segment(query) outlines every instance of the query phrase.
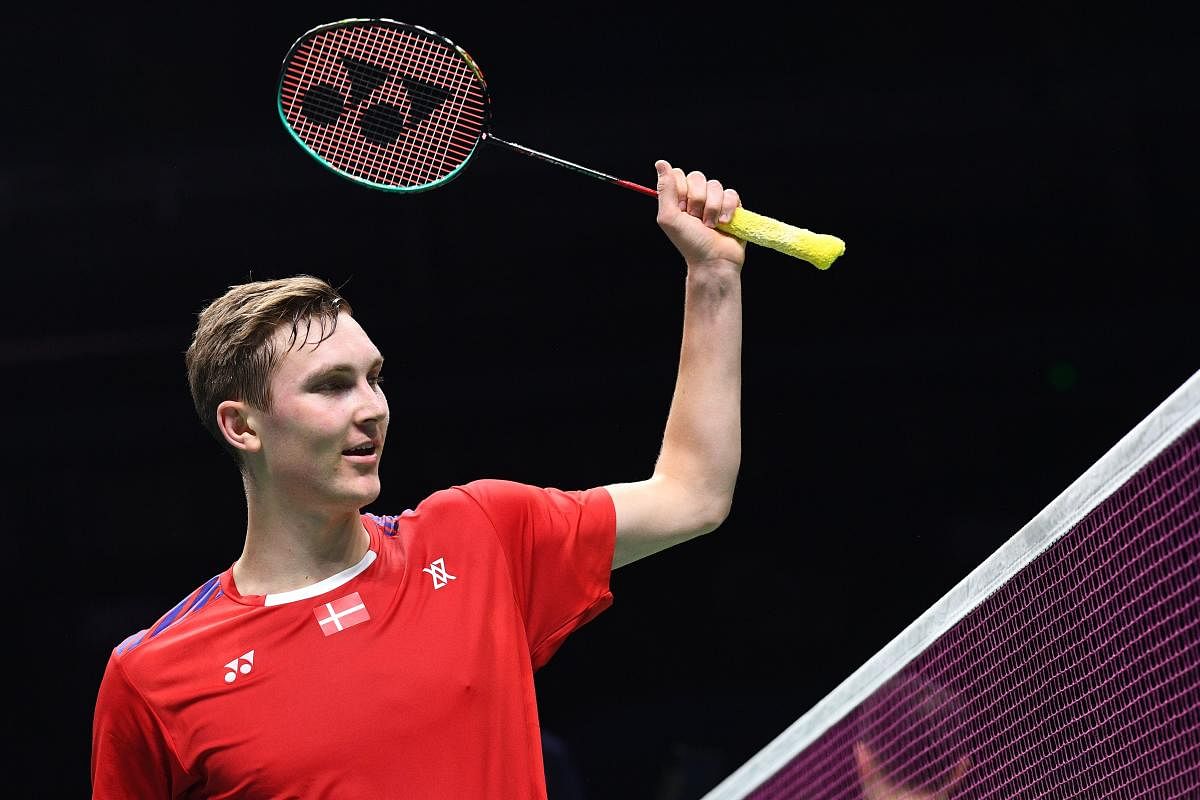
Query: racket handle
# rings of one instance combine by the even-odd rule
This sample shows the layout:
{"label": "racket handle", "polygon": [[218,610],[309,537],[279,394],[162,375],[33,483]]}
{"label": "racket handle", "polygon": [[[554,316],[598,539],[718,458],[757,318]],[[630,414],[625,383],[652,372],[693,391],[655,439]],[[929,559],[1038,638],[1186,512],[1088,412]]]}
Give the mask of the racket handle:
{"label": "racket handle", "polygon": [[740,207],[735,209],[730,221],[726,223],[718,223],[717,229],[743,240],[799,258],[823,270],[829,268],[836,259],[845,252],[845,242],[839,238],[828,234],[815,233],[809,230],[792,226]]}
{"label": "racket handle", "polygon": [[[824,271],[846,250],[844,241],[832,235],[815,233],[806,229],[795,227],[739,207],[735,209],[729,223],[718,223],[717,229],[743,240],[799,258]],[[484,139],[507,147],[515,151],[600,180],[656,198],[659,193],[654,189],[609,175],[587,167],[497,137],[487,132]]]}

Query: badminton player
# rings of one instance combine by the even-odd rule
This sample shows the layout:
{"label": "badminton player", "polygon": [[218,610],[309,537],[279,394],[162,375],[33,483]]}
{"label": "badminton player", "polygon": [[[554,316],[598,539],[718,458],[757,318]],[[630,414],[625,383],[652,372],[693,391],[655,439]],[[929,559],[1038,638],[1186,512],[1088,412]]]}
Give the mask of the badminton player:
{"label": "badminton player", "polygon": [[567,491],[489,478],[443,489],[395,517],[362,512],[378,495],[389,417],[381,376],[383,359],[346,300],[321,280],[306,276],[237,285],[202,310],[186,359],[191,390],[203,423],[239,463],[248,508],[244,547],[231,568],[200,585],[160,619],[114,648],[99,687],[94,716],[91,775],[94,798],[531,798],[547,796],[533,677],[569,635],[610,605],[609,571],[719,527],[730,509],[740,458],[741,271],[745,244],[713,228],[741,204],[735,190],[657,161],[658,223],[686,264],[685,310],[678,378],[656,464],[631,467],[648,479]]}

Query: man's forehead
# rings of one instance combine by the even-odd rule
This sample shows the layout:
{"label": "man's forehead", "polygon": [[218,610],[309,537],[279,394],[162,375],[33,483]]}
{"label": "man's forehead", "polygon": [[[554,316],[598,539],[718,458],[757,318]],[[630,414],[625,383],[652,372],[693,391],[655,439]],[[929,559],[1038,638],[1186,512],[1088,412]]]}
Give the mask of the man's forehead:
{"label": "man's forehead", "polygon": [[281,351],[290,350],[312,349],[326,339],[351,327],[352,318],[341,312],[335,320],[323,315],[315,315],[298,319],[294,324],[282,324],[275,328],[273,338]]}
{"label": "man's forehead", "polygon": [[336,364],[383,359],[381,354],[356,320],[343,312],[338,316],[335,330],[332,320],[313,317],[297,321],[294,342],[291,326],[283,326],[275,332],[276,344],[280,353],[280,366],[290,363],[291,367],[307,370],[320,368],[325,364]]}

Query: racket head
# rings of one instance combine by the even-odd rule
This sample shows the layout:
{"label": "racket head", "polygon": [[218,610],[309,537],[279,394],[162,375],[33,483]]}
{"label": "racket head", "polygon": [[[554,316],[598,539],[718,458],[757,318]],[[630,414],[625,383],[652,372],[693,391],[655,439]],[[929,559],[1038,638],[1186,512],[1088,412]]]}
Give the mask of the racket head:
{"label": "racket head", "polygon": [[381,18],[343,20],[315,27],[297,39],[284,59],[277,90],[278,113],[286,130],[305,151],[333,173],[374,189],[405,193],[437,188],[461,174],[485,136],[490,122],[490,96],[481,70],[467,52],[443,35],[417,25]]}

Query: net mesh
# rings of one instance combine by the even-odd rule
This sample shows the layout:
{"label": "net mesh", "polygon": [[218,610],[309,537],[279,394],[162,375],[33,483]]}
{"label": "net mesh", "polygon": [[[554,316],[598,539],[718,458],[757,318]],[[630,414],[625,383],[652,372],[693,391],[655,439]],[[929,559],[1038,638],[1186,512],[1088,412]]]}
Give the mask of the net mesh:
{"label": "net mesh", "polygon": [[400,23],[378,22],[357,23],[316,31],[297,44],[284,66],[278,105],[286,126],[312,153],[337,172],[384,188],[419,189],[444,181],[462,167],[473,152],[483,132],[486,119],[486,88],[476,69],[452,44],[430,32]]}
{"label": "net mesh", "polygon": [[763,800],[790,798],[821,800],[1069,798],[1200,798],[1200,427],[1192,425],[1068,530],[765,780],[737,796]]}

